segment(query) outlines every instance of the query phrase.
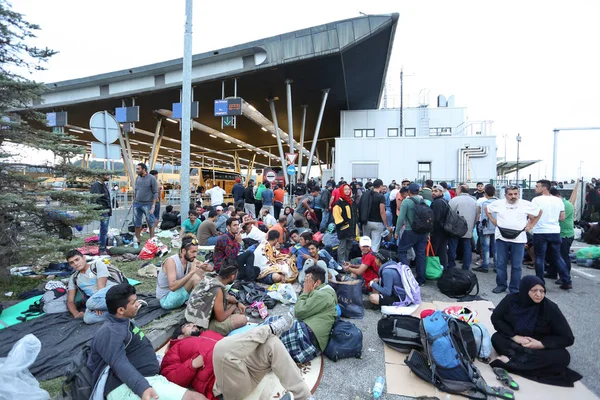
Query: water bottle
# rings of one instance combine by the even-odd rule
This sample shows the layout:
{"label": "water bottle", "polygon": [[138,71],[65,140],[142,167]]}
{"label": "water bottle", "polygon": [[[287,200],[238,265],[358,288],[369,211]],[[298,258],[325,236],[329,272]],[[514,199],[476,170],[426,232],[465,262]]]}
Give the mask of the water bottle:
{"label": "water bottle", "polygon": [[376,380],[373,390],[373,395],[374,399],[379,399],[381,396],[383,392],[385,384],[385,378],[381,376],[378,376]]}
{"label": "water bottle", "polygon": [[116,238],[113,238],[112,245],[115,247],[119,246],[118,245]]}
{"label": "water bottle", "polygon": [[138,240],[134,240],[133,244],[133,248],[136,249],[140,248],[139,247],[139,245],[137,241]]}

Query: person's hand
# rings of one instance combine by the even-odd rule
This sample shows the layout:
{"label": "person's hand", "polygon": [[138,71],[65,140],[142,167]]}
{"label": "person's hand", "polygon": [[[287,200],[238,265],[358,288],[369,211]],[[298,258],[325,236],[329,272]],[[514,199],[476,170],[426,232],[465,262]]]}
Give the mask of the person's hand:
{"label": "person's hand", "polygon": [[370,281],[370,285],[368,286],[372,287],[373,283],[379,283],[379,279],[377,278],[374,279]]}
{"label": "person's hand", "polygon": [[84,312],[80,311],[81,312],[77,312],[74,316],[74,318],[83,318],[84,316]]}
{"label": "person's hand", "polygon": [[521,346],[531,349],[540,350],[545,348],[543,344],[539,341],[533,338],[527,337],[524,338],[529,341]]}
{"label": "person's hand", "polygon": [[342,266],[342,267],[344,271],[345,272],[346,272],[350,269],[350,265],[346,263]]}
{"label": "person's hand", "polygon": [[511,338],[513,341],[523,346],[526,344],[527,344],[530,342],[529,338],[523,336],[517,335]]}
{"label": "person's hand", "polygon": [[213,265],[206,262],[202,262],[201,264],[200,262],[199,268],[204,271],[209,272],[210,272],[214,271],[214,267]]}
{"label": "person's hand", "polygon": [[154,214],[155,209],[154,205],[153,208],[152,206],[149,212],[149,214]]}
{"label": "person's hand", "polygon": [[198,355],[197,357],[192,360],[192,367],[196,369],[199,369],[204,368],[204,361],[202,355]]}
{"label": "person's hand", "polygon": [[144,391],[142,395],[141,400],[150,400],[159,399],[159,397],[155,390],[151,387],[150,387]]}
{"label": "person's hand", "polygon": [[397,240],[399,237],[399,235],[398,234],[394,234],[394,238]]}
{"label": "person's hand", "polygon": [[246,306],[240,302],[238,302],[237,305],[237,307],[241,314],[245,314],[246,308]]}
{"label": "person's hand", "polygon": [[95,312],[97,316],[99,316],[103,315],[103,311],[99,310],[95,310],[94,312]]}

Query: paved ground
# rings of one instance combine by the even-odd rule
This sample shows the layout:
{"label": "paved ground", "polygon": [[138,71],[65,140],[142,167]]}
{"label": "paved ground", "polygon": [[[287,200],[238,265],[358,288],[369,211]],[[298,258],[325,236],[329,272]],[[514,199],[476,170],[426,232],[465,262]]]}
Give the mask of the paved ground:
{"label": "paved ground", "polygon": [[[598,333],[600,329],[600,318],[593,312],[600,309],[600,270],[577,267],[573,264],[573,290],[568,292],[561,290],[552,282],[548,283],[548,297],[559,305],[571,325],[576,338],[574,346],[569,349],[571,353],[571,367],[584,376],[583,382],[596,394],[600,396],[600,364],[598,360],[600,353],[600,339]],[[363,332],[363,359],[345,359],[335,363],[326,359],[324,376],[316,393],[318,400],[347,400],[372,399],[371,391],[377,376],[385,376],[383,345],[376,332],[377,322],[380,317],[380,311],[366,310],[365,317],[361,320],[352,320]],[[480,296],[497,304],[504,296],[494,294],[490,291],[495,287],[495,273],[478,274],[480,285]],[[423,301],[454,301],[439,292],[435,283],[429,281],[422,289]],[[407,399],[406,397],[384,394],[383,399],[392,400]],[[534,270],[525,270],[524,274],[532,274]]]}

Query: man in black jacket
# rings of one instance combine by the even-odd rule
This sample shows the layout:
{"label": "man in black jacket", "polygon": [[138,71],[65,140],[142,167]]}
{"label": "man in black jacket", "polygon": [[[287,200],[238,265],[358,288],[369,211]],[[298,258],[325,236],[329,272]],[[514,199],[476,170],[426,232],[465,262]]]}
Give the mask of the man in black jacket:
{"label": "man in black jacket", "polygon": [[254,188],[254,182],[252,179],[248,181],[248,185],[244,192],[244,199],[245,203],[244,208],[245,212],[255,218],[256,216],[255,202],[254,191],[253,186]]}
{"label": "man in black jacket", "polygon": [[87,363],[88,368],[92,371],[93,381],[97,394],[110,400],[132,398],[134,394],[143,400],[159,399],[166,400],[206,400],[204,395],[191,391],[170,382],[159,374],[160,368],[152,344],[132,319],[136,315],[140,305],[137,299],[135,288],[127,283],[123,283],[110,288],[106,295],[106,302],[109,314],[107,320],[96,333],[91,344],[91,350]]}
{"label": "man in black jacket", "polygon": [[101,217],[100,224],[99,245],[100,255],[106,255],[107,235],[109,227],[109,220],[112,213],[110,194],[109,188],[106,183],[110,180],[110,175],[104,175],[93,183],[90,188],[90,193],[99,195],[95,201],[98,207],[96,208],[104,211]]}
{"label": "man in black jacket", "polygon": [[443,267],[447,267],[448,262],[447,251],[448,235],[443,227],[449,208],[448,202],[443,197],[443,188],[438,185],[433,185],[432,190],[432,201],[431,205],[434,215],[434,219],[433,230],[431,234],[431,242],[435,255],[439,257],[440,263]]}

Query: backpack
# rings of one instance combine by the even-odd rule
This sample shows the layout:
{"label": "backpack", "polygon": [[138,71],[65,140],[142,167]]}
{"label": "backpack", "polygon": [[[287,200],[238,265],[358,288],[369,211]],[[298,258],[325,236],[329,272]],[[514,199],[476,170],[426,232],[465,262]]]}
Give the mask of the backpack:
{"label": "backpack", "polygon": [[381,282],[383,270],[387,268],[394,268],[400,276],[402,283],[402,288],[394,286],[394,294],[399,297],[399,301],[394,303],[395,306],[407,306],[413,304],[421,304],[421,298],[420,287],[413,274],[409,266],[401,263],[395,263],[387,261],[389,262],[383,265],[382,265],[379,271],[379,277]]}
{"label": "backpack", "polygon": [[420,334],[420,319],[416,317],[408,315],[392,315],[390,316],[385,316],[378,321],[377,331],[378,335],[383,342],[397,351],[404,353],[408,353],[412,350],[417,350],[421,351],[423,347]]}
{"label": "backpack", "polygon": [[425,204],[424,200],[418,201],[413,197],[409,197],[415,204],[414,216],[412,221],[409,220],[412,230],[417,233],[429,233],[433,231],[433,225],[434,215],[433,211],[430,207]]}
{"label": "backpack", "polygon": [[70,364],[66,378],[62,385],[62,391],[63,397],[67,397],[66,386],[70,384],[70,396],[72,400],[87,400],[91,398],[94,388],[93,375],[91,370],[87,366],[87,361],[91,350],[89,345],[87,343],[82,350],[80,357],[77,361],[74,361]]}
{"label": "backpack", "polygon": [[46,290],[39,302],[40,307],[42,311],[48,314],[59,313],[63,313],[68,311],[67,304],[67,290],[62,288],[57,288],[50,290]]}
{"label": "backpack", "polygon": [[332,328],[329,341],[323,353],[331,360],[335,362],[344,358],[361,358],[362,352],[362,345],[363,335],[362,331],[353,324],[337,317]]}
{"label": "backpack", "polygon": [[364,225],[368,224],[368,219],[372,203],[372,191],[368,189],[361,197],[358,206],[358,210],[359,222]]}
{"label": "backpack", "polygon": [[468,224],[465,218],[458,213],[460,212],[451,209],[448,204],[448,209],[445,220],[442,227],[448,233],[454,236],[459,237],[463,237],[467,233],[468,229]]}
{"label": "backpack", "polygon": [[[124,283],[122,282],[127,282],[127,279],[123,273],[116,267],[109,263],[106,264],[109,273],[108,280],[117,284]],[[95,275],[97,275],[97,262],[104,262],[104,260],[98,260],[90,265],[91,272]],[[80,273],[81,272],[76,272],[73,276],[73,281],[76,288],[78,288],[77,283],[77,279]]]}
{"label": "backpack", "polygon": [[439,290],[448,297],[457,298],[461,298],[470,295],[475,287],[477,287],[476,296],[479,292],[478,278],[472,271],[455,268],[445,268],[437,284]]}
{"label": "backpack", "polygon": [[437,311],[421,320],[420,327],[421,340],[424,350],[424,354],[414,350],[405,361],[406,365],[418,376],[441,390],[449,393],[458,394],[471,398],[481,398],[481,396],[474,397],[462,393],[473,390],[488,395],[487,386],[478,369],[473,363],[472,358],[467,349],[467,345],[462,333],[467,331],[461,328],[461,323],[471,330],[468,324],[451,317],[440,311]]}

